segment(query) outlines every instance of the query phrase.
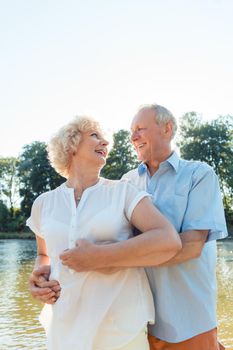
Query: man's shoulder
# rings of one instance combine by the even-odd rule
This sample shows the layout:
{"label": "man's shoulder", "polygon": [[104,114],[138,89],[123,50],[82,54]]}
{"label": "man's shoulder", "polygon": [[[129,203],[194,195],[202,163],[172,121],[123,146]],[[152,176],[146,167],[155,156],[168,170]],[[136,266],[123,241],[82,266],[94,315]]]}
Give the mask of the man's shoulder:
{"label": "man's shoulder", "polygon": [[205,162],[197,160],[188,160],[180,158],[180,169],[189,169],[193,171],[194,172],[198,171],[199,172],[212,172],[214,171],[212,167],[208,164]]}

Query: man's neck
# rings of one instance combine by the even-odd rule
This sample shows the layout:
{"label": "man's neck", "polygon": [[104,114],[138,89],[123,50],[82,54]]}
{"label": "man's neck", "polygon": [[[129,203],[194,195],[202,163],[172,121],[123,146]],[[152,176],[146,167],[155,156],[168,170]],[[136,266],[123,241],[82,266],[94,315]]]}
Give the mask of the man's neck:
{"label": "man's neck", "polygon": [[173,151],[171,149],[169,153],[167,153],[158,159],[154,159],[154,160],[147,163],[146,164],[148,168],[150,175],[153,176],[159,168],[160,164],[165,161],[172,155]]}

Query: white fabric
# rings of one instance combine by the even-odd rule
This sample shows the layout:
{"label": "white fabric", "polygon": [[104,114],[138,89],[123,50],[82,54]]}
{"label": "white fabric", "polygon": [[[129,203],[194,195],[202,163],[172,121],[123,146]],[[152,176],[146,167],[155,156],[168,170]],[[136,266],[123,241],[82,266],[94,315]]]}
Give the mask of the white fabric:
{"label": "white fabric", "polygon": [[48,349],[55,350],[73,349],[84,350],[100,349],[105,350],[115,349],[125,346],[136,336],[147,323],[154,321],[154,313],[153,300],[145,272],[142,268],[128,268],[109,275],[105,275],[97,272],[90,272],[78,273],[63,266],[58,255],[65,249],[74,247],[77,238],[84,238],[94,242],[98,241],[119,241],[128,239],[133,235],[130,220],[134,208],[143,197],[148,196],[146,192],[139,191],[135,186],[124,180],[116,181],[101,179],[96,185],[85,190],[77,208],[74,199],[74,190],[63,184],[56,189],[40,195],[33,204],[31,215],[26,224],[39,236],[45,239],[48,252],[51,262],[51,279],[58,279],[62,289],[60,297],[54,306],[46,305],[43,310],[40,319],[46,330],[48,342]]}
{"label": "white fabric", "polygon": [[[127,345],[117,349],[118,350],[150,350],[148,339],[147,327],[146,327],[131,341]],[[100,348],[96,348],[93,350],[101,350]]]}

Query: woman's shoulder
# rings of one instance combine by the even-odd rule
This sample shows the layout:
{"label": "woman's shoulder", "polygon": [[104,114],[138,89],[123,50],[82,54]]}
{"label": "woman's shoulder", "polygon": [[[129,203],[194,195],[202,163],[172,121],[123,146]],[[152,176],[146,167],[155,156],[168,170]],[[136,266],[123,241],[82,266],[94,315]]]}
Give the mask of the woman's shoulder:
{"label": "woman's shoulder", "polygon": [[53,199],[56,194],[59,193],[60,189],[61,186],[57,187],[57,188],[44,192],[37,196],[34,202],[34,204],[37,204],[35,205],[41,204],[50,200]]}
{"label": "woman's shoulder", "polygon": [[133,183],[130,179],[126,178],[117,179],[115,180],[102,178],[104,187],[105,186],[112,187],[116,187],[120,189],[121,188],[133,188],[138,189]]}

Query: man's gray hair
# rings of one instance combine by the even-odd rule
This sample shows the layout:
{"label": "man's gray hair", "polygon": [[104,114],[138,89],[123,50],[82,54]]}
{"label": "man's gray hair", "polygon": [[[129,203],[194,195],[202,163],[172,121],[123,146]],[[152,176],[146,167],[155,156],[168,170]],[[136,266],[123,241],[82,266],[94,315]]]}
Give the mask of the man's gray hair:
{"label": "man's gray hair", "polygon": [[158,125],[163,124],[170,121],[172,124],[172,130],[173,130],[172,134],[172,138],[174,137],[177,130],[177,123],[176,119],[170,111],[166,108],[160,105],[156,104],[145,104],[147,105],[143,105],[139,108],[138,113],[143,111],[146,110],[153,110],[155,113],[156,122]]}

